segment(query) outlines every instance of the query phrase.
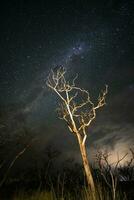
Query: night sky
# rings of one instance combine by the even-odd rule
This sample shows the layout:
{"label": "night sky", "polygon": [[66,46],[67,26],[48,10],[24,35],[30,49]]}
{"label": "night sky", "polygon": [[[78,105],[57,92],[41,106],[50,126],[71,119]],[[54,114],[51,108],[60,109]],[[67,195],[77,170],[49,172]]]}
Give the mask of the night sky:
{"label": "night sky", "polygon": [[111,151],[124,153],[128,148],[134,144],[134,61],[134,2],[129,0],[115,0],[67,1],[8,1],[0,6],[0,78],[0,111],[1,115],[0,124],[0,128],[2,132],[13,134],[20,131],[24,126],[41,137],[41,145],[48,143],[54,143],[57,148],[61,148],[65,152],[66,156],[72,154],[77,155],[77,145],[73,136],[69,132],[64,122],[59,119],[55,111],[58,104],[58,98],[46,86],[45,82],[50,69],[60,65],[64,65],[71,77],[78,72],[78,78],[77,82],[78,86],[89,90],[92,98],[97,99],[100,90],[104,88],[107,83],[109,87],[109,92],[106,99],[107,105],[98,111],[97,117],[89,129],[89,136],[87,141],[87,145],[94,149],[98,146],[102,148],[107,148]]}

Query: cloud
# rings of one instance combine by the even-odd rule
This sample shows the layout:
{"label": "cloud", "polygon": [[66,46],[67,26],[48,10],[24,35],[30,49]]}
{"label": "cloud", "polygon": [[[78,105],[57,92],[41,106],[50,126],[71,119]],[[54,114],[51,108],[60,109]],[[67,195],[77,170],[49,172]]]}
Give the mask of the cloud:
{"label": "cloud", "polygon": [[[110,162],[116,162],[119,156],[120,158],[128,152],[130,147],[133,147],[134,143],[134,130],[133,121],[134,117],[132,112],[134,105],[133,99],[134,95],[133,91],[131,90],[127,87],[121,92],[109,98],[110,103],[108,103],[107,107],[103,109],[101,113],[101,111],[96,119],[89,132],[91,132],[90,139],[90,146],[88,147],[92,146],[92,150],[90,152],[90,147],[89,150],[90,154],[94,155],[97,148],[99,148],[103,150],[107,150],[111,155],[110,158]],[[130,159],[130,155],[129,155],[121,162],[125,162],[125,161]]]}

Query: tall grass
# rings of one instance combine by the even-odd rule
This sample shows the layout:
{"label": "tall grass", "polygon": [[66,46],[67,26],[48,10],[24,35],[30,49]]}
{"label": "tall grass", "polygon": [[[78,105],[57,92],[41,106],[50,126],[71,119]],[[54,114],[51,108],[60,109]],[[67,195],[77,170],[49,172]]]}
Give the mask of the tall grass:
{"label": "tall grass", "polygon": [[52,200],[56,199],[55,196],[52,191],[46,192],[48,191],[37,191],[35,192],[31,193],[33,194],[27,194],[24,192],[20,192],[13,197],[13,200]]}
{"label": "tall grass", "polygon": [[[52,188],[50,191],[34,191],[29,193],[23,192],[19,192],[14,195],[13,200],[92,200],[92,197],[90,191],[85,187],[80,188],[79,191],[75,190],[75,187],[73,192],[72,192],[65,190],[63,195],[60,190],[60,192],[58,193],[55,191],[53,187]],[[100,186],[99,185],[97,189],[96,187],[96,200],[112,200],[112,197],[110,191],[107,190],[107,188],[103,188]],[[127,200],[126,195],[118,191],[116,195],[116,200]]]}
{"label": "tall grass", "polygon": [[[36,181],[36,186],[34,185],[34,181],[29,182],[25,188],[25,182],[20,181],[20,185],[19,187],[19,182],[16,183],[14,189],[10,189],[13,183],[12,182],[6,183],[11,192],[13,195],[10,195],[10,198],[6,198],[6,200],[92,200],[92,196],[86,185],[85,175],[82,180],[80,177],[83,174],[79,173],[74,174],[72,170],[69,174],[68,170],[68,174],[62,173],[60,175],[48,177],[43,181],[42,179],[41,182]],[[111,188],[105,183],[101,176],[98,176],[97,171],[94,175],[96,190],[96,200],[113,200]],[[118,186],[116,192],[116,200],[128,200],[126,196],[126,194],[121,191],[120,183],[118,181]],[[5,200],[5,198],[0,198],[0,200]],[[8,194],[8,188],[6,191]],[[12,192],[16,191],[14,194]]]}

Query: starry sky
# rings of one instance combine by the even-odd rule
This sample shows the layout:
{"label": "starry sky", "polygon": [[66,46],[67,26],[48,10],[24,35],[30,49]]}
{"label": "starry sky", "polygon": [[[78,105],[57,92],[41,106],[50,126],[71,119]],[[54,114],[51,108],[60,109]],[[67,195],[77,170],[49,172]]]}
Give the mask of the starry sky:
{"label": "starry sky", "polygon": [[95,121],[89,129],[89,138],[87,145],[94,149],[97,145],[110,150],[108,151],[119,151],[123,153],[133,144],[134,136],[134,44],[134,2],[131,0],[105,0],[99,1],[95,0],[73,1],[27,1],[21,0],[19,1],[6,1],[1,5],[0,18],[0,87],[0,109],[1,117],[0,122],[2,131],[14,133],[22,128],[22,123],[31,130],[42,137],[41,144],[46,144],[47,142],[54,143],[64,149],[67,156],[71,152],[75,155],[76,149],[75,140],[68,130],[64,123],[58,119],[55,111],[58,101],[57,97],[47,88],[45,82],[50,69],[59,65],[64,65],[70,75],[78,73],[78,85],[90,91],[93,99],[96,99],[100,90],[108,83],[109,89],[109,93],[106,100],[108,104],[97,113],[97,117]]}

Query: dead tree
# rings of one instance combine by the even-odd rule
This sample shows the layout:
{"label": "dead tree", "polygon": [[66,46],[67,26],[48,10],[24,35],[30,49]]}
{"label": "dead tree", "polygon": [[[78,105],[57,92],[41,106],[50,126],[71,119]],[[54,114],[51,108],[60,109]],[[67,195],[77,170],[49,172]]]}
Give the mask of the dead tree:
{"label": "dead tree", "polygon": [[108,91],[108,87],[106,84],[105,90],[100,92],[101,93],[98,98],[97,104],[95,105],[91,99],[90,96],[89,92],[86,90],[76,86],[75,81],[77,79],[77,75],[71,82],[67,80],[66,79],[66,69],[63,67],[59,67],[56,71],[52,70],[51,71],[47,78],[46,85],[50,88],[58,95],[61,101],[60,103],[60,107],[58,109],[59,117],[64,120],[65,120],[69,129],[73,135],[75,135],[78,141],[82,158],[83,162],[84,169],[86,176],[89,188],[91,189],[93,196],[94,200],[95,198],[95,187],[94,182],[91,171],[91,168],[89,164],[85,143],[87,138],[87,130],[91,123],[95,118],[97,109],[98,109],[106,104],[105,102],[105,98]]}
{"label": "dead tree", "polygon": [[129,154],[130,158],[127,160],[123,166],[120,166],[118,170],[119,170],[120,179],[123,181],[134,181],[134,149],[132,148],[129,149]]}
{"label": "dead tree", "polygon": [[98,150],[96,156],[96,160],[98,167],[98,169],[104,181],[110,190],[112,194],[112,199],[114,200],[116,199],[117,185],[117,184],[119,180],[119,170],[121,162],[125,159],[128,154],[129,153],[127,153],[120,158],[119,158],[118,154],[117,156],[118,160],[116,162],[110,163],[109,160],[110,154],[106,151],[102,152],[104,151]]}
{"label": "dead tree", "polygon": [[[2,187],[8,176],[11,169],[14,165],[15,163],[25,152],[32,144],[36,139],[32,139],[22,150],[17,153],[9,165],[5,174],[4,175],[3,179],[0,181],[0,187]],[[3,162],[0,167],[0,168],[3,167],[4,162]]]}

